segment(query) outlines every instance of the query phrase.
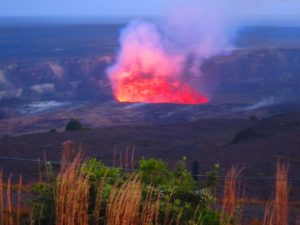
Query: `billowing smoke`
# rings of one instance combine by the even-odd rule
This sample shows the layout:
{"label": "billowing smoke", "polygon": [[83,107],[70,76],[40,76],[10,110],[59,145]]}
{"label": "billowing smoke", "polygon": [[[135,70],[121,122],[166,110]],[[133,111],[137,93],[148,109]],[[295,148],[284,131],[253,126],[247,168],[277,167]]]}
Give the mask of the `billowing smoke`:
{"label": "billowing smoke", "polygon": [[[192,104],[199,104],[208,102],[210,94],[206,91],[211,90],[204,81],[201,66],[204,60],[219,54],[228,53],[232,47],[232,41],[235,37],[236,31],[241,22],[250,19],[257,18],[264,19],[264,16],[268,16],[272,15],[278,11],[283,15],[287,12],[284,1],[270,0],[255,0],[251,1],[241,0],[212,0],[208,1],[200,0],[172,0],[162,19],[155,22],[135,21],[129,24],[127,28],[123,30],[120,40],[121,46],[116,63],[108,69],[108,76],[110,80],[115,98],[121,102],[169,103]],[[284,10],[280,12],[280,8]]]}
{"label": "billowing smoke", "polygon": [[205,94],[201,92],[201,63],[206,59],[221,52],[226,48],[230,46],[230,38],[232,33],[228,21],[228,17],[219,9],[210,5],[201,4],[201,8],[198,3],[196,9],[192,4],[184,7],[177,6],[181,10],[171,10],[163,21],[155,22],[135,21],[129,24],[127,28],[123,31],[120,39],[121,47],[116,64],[108,69],[108,75],[112,85],[114,95],[117,100],[121,102],[169,103],[188,104],[199,104],[206,103],[210,100]]}

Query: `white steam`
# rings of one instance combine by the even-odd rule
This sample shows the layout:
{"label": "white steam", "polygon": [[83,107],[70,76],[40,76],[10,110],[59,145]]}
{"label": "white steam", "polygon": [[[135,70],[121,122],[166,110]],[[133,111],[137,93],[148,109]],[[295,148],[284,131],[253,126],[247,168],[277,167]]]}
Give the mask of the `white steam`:
{"label": "white steam", "polygon": [[268,98],[262,99],[262,100],[242,109],[242,111],[252,111],[256,110],[270,106],[278,104],[281,102],[281,99],[279,99],[274,97],[270,97]]}
{"label": "white steam", "polygon": [[176,9],[167,10],[165,16],[160,20],[155,22],[135,21],[129,24],[127,28],[123,30],[120,40],[121,44],[121,49],[117,58],[117,63],[108,69],[108,74],[112,84],[113,88],[117,87],[119,82],[123,79],[137,73],[153,76],[153,79],[164,77],[172,80],[176,79],[183,80],[191,84],[195,87],[201,89],[201,66],[204,60],[219,54],[231,46],[231,40],[235,33],[235,29],[228,13],[224,13],[220,8],[215,5],[201,2],[188,1],[182,5],[179,1],[171,6]]}
{"label": "white steam", "polygon": [[44,83],[42,84],[37,84],[30,87],[30,90],[34,91],[40,94],[44,94],[51,93],[55,92],[55,85],[51,83]]}
{"label": "white steam", "polygon": [[5,85],[9,82],[8,81],[6,77],[4,72],[1,70],[0,71],[0,86],[1,84]]}
{"label": "white steam", "polygon": [[0,100],[4,99],[15,98],[20,98],[23,92],[23,89],[21,88],[17,88],[19,89],[5,90],[0,90]]}
{"label": "white steam", "polygon": [[256,23],[262,19],[283,19],[279,16],[294,15],[290,17],[294,19],[300,8],[300,3],[294,0],[254,0],[252,1],[244,0],[168,0],[163,14],[161,18],[154,22],[136,21],[129,24],[127,28],[123,30],[120,40],[121,44],[121,48],[117,58],[117,63],[108,69],[108,74],[113,88],[115,89],[124,77],[129,77],[133,74],[139,73],[149,76],[164,76],[171,79],[181,79],[208,95],[211,90],[204,81],[201,70],[201,66],[205,60],[217,55],[230,53],[231,49],[234,49],[233,41],[239,27],[250,20],[257,19]]}

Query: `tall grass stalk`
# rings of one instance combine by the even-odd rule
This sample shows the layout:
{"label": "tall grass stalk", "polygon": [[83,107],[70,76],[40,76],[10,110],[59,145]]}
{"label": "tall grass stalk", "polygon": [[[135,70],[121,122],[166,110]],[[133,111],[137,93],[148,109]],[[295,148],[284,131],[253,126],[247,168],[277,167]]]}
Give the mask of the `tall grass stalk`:
{"label": "tall grass stalk", "polygon": [[75,157],[72,162],[66,164],[62,164],[61,170],[57,177],[55,189],[55,225],[85,225],[89,224],[88,208],[89,200],[89,191],[90,185],[88,176],[83,172],[82,168],[84,165],[83,163],[85,158],[80,151]]}
{"label": "tall grass stalk", "polygon": [[116,184],[111,190],[108,202],[106,217],[106,225],[137,225],[139,220],[139,209],[141,201],[142,195],[142,184],[139,177],[137,175],[133,175],[123,184],[119,188]]}
{"label": "tall grass stalk", "polygon": [[278,161],[277,165],[276,178],[276,189],[275,200],[274,204],[276,212],[276,225],[288,225],[288,212],[289,208],[288,193],[288,166],[281,164]]}
{"label": "tall grass stalk", "polygon": [[7,225],[13,225],[12,209],[11,200],[11,174],[8,178],[7,183],[6,192],[6,196],[7,212],[7,217],[6,221]]}
{"label": "tall grass stalk", "polygon": [[274,202],[270,201],[269,201],[266,206],[264,216],[262,225],[274,225],[274,214],[275,216],[274,211]]}
{"label": "tall grass stalk", "polygon": [[3,225],[4,223],[4,209],[3,194],[3,171],[1,171],[0,174],[0,225]]}
{"label": "tall grass stalk", "polygon": [[236,225],[237,223],[238,225],[238,217],[237,213],[238,199],[239,192],[238,181],[239,176],[242,170],[243,169],[239,169],[236,167],[232,167],[228,172],[226,175],[224,182],[224,192],[222,202],[221,216],[222,224],[224,225],[231,224],[234,220]]}
{"label": "tall grass stalk", "polygon": [[160,195],[159,191],[154,189],[153,187],[149,187],[148,190],[145,201],[143,202],[142,207],[142,212],[140,218],[140,225],[151,225],[153,224],[158,225],[158,218]]}
{"label": "tall grass stalk", "polygon": [[97,187],[96,193],[96,197],[94,211],[93,216],[94,221],[94,225],[98,225],[99,224],[100,216],[101,205],[103,194],[105,184],[106,180],[106,178],[108,170],[107,171],[106,173],[99,183]]}
{"label": "tall grass stalk", "polygon": [[19,181],[19,183],[17,187],[17,192],[16,196],[17,200],[17,206],[14,210],[13,208],[12,201],[12,190],[11,179],[11,175],[7,178],[7,182],[4,182],[3,176],[3,172],[1,170],[0,175],[0,225],[20,225],[21,216],[20,214],[21,210],[20,208],[21,200],[22,180],[22,176],[20,176]]}
{"label": "tall grass stalk", "polygon": [[20,225],[21,217],[20,213],[21,207],[21,202],[22,186],[22,182],[23,178],[21,174],[19,177],[19,181],[17,191],[17,220],[16,225]]}
{"label": "tall grass stalk", "polygon": [[263,225],[288,225],[288,212],[289,208],[288,191],[288,166],[280,163],[281,162],[277,162],[276,173],[275,196],[275,200],[271,202],[268,203],[266,207],[264,216]]}
{"label": "tall grass stalk", "polygon": [[74,143],[72,141],[68,140],[63,143],[63,148],[61,158],[61,163],[62,165],[66,165],[71,162],[72,162],[75,156],[74,150],[73,149]]}

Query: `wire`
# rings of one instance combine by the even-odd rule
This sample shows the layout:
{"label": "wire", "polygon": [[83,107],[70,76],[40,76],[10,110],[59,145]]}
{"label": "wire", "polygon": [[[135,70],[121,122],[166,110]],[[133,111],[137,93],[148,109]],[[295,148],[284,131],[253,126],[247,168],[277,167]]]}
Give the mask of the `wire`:
{"label": "wire", "polygon": [[[19,161],[35,163],[48,163],[56,165],[69,165],[72,163],[65,163],[58,161],[44,160],[28,158],[17,157],[9,156],[0,156],[0,160],[8,160]],[[243,176],[235,177],[221,176],[217,176],[217,178],[225,179],[226,178],[237,178],[247,180],[267,180],[272,181],[277,179],[273,177],[261,176]],[[290,178],[286,179],[282,179],[282,180],[295,181],[300,182],[300,178]],[[204,178],[209,176],[206,174],[199,174],[197,175],[192,175],[195,177],[202,177]],[[131,169],[121,168],[130,171],[140,171],[136,169]],[[117,167],[113,167],[105,166],[107,168],[111,169]],[[101,166],[94,166],[97,168],[101,168]],[[78,165],[84,165],[82,164],[75,164]]]}
{"label": "wire", "polygon": [[[66,162],[64,163],[60,161],[43,160],[37,159],[24,158],[20,157],[4,156],[0,156],[0,159],[7,160],[22,161],[26,162],[39,163],[48,163],[56,165],[69,165],[73,163],[68,163]],[[105,166],[107,168],[112,169],[117,167],[113,167]],[[97,168],[101,168],[103,166],[94,166]],[[85,165],[82,163],[80,164],[74,164],[77,165]],[[128,169],[126,170],[130,170],[132,169]]]}

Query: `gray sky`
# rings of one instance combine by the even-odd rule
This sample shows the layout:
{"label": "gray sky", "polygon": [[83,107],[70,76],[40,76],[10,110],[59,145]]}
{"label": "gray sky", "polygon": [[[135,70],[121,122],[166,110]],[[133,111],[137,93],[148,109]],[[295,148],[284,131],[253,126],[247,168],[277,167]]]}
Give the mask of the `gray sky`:
{"label": "gray sky", "polygon": [[172,9],[173,11],[180,10],[180,7],[173,7],[178,2],[185,4],[191,3],[197,6],[201,2],[206,2],[212,5],[218,5],[226,11],[229,9],[230,13],[250,17],[263,17],[274,18],[277,20],[295,20],[300,21],[300,0],[0,0],[0,16],[70,16],[74,17],[78,16],[95,17],[123,17],[146,16],[155,16],[164,14],[166,8]]}
{"label": "gray sky", "polygon": [[121,17],[128,16],[144,15],[149,16],[160,14],[164,4],[165,0],[0,0],[0,16],[89,16],[106,17],[117,16]]}

